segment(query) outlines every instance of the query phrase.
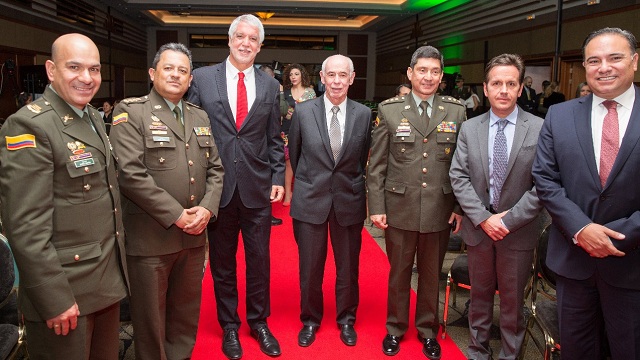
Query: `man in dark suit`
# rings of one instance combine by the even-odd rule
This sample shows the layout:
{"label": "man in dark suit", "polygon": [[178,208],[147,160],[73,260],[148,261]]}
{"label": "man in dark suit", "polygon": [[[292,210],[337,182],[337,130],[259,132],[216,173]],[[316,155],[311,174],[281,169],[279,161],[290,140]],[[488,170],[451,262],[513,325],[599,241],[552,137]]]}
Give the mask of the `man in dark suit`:
{"label": "man in dark suit", "polygon": [[218,220],[209,226],[210,259],[219,323],[224,330],[223,351],[229,359],[238,359],[243,355],[237,332],[241,324],[237,311],[238,300],[236,270],[236,256],[239,232],[241,231],[246,254],[247,320],[252,336],[257,339],[263,352],[271,356],[278,356],[281,352],[279,344],[266,325],[270,312],[270,264],[269,247],[271,224],[271,202],[281,201],[284,193],[284,147],[280,132],[279,83],[275,79],[263,72],[254,68],[253,64],[264,37],[264,29],[259,19],[252,15],[242,15],[233,21],[229,30],[230,55],[224,63],[195,70],[191,89],[187,99],[202,107],[208,114],[225,173]]}
{"label": "man in dark suit", "polygon": [[640,172],[640,90],[633,85],[638,59],[636,38],[630,32],[616,28],[605,28],[588,34],[583,46],[583,56],[587,82],[592,91],[591,95],[551,106],[541,132],[533,172],[538,196],[552,217],[547,260],[548,267],[557,273],[558,312],[563,359],[600,359],[605,328],[613,359],[640,359],[640,251],[640,188],[637,184]]}
{"label": "man in dark suit", "polygon": [[522,81],[525,70],[524,63],[518,55],[502,54],[490,60],[485,69],[484,92],[491,105],[489,112],[466,121],[461,129],[450,171],[451,182],[456,198],[464,213],[461,232],[467,246],[471,291],[471,301],[469,309],[470,338],[467,356],[471,359],[491,360],[490,332],[493,316],[495,289],[500,288],[500,327],[502,348],[498,359],[516,359],[525,334],[525,321],[523,312],[524,290],[530,277],[532,260],[540,231],[539,214],[542,207],[537,197],[531,171],[540,130],[543,120],[528,113],[515,104],[523,86]]}
{"label": "man in dark suit", "polygon": [[118,359],[119,301],[126,296],[126,264],[124,256],[124,230],[121,217],[120,196],[116,175],[116,161],[111,151],[104,124],[98,111],[88,104],[101,85],[99,50],[87,36],[67,33],[54,41],[50,59],[44,64],[51,84],[45,89],[43,97],[24,107],[7,119],[0,132],[0,198],[3,226],[13,251],[20,274],[19,307],[24,315],[29,336],[29,355],[35,359],[86,359],[91,358]]}
{"label": "man in dark suit", "polygon": [[412,85],[412,92],[407,96],[389,99],[380,104],[378,112],[379,123],[373,132],[371,152],[367,181],[370,218],[375,226],[385,230],[386,248],[391,267],[389,277],[387,313],[387,334],[383,341],[383,352],[388,355],[396,355],[400,349],[399,342],[409,326],[409,314],[410,286],[414,257],[417,251],[417,269],[419,274],[416,311],[416,327],[423,345],[423,353],[430,359],[440,359],[442,350],[436,339],[439,328],[438,303],[439,276],[452,227],[456,233],[461,223],[461,211],[455,200],[448,174],[456,144],[456,137],[460,126],[466,118],[466,110],[461,102],[449,96],[434,96],[443,76],[443,57],[435,47],[424,46],[417,49],[412,56],[407,75]]}
{"label": "man in dark suit", "polygon": [[295,239],[298,245],[301,295],[301,319],[303,327],[298,336],[298,345],[305,347],[312,344],[323,317],[322,287],[327,251],[328,236],[330,232],[337,274],[336,283],[337,323],[340,330],[340,338],[348,347],[356,344],[357,336],[354,326],[359,298],[358,276],[362,229],[366,214],[365,170],[369,151],[371,128],[371,113],[370,109],[347,98],[347,92],[355,76],[352,61],[347,57],[335,54],[324,61],[320,75],[326,91],[324,96],[296,105],[289,134],[289,147],[292,167],[296,178],[296,190],[292,198],[291,211]]}
{"label": "man in dark suit", "polygon": [[529,76],[524,77],[524,86],[522,91],[520,95],[517,100],[517,104],[525,111],[534,114],[537,110],[537,105],[536,100],[537,98],[535,90],[531,87],[533,79]]}
{"label": "man in dark suit", "polygon": [[191,81],[191,53],[183,44],[169,43],[160,47],[149,70],[149,75],[154,85],[150,95],[140,98],[131,98],[121,101],[115,110],[111,140],[119,165],[119,180],[123,195],[124,224],[127,237],[126,246],[129,276],[131,280],[131,317],[134,325],[136,359],[190,359],[195,342],[199,318],[206,235],[205,230],[210,219],[215,219],[222,190],[223,170],[212,134],[209,119],[204,111],[181,100]]}

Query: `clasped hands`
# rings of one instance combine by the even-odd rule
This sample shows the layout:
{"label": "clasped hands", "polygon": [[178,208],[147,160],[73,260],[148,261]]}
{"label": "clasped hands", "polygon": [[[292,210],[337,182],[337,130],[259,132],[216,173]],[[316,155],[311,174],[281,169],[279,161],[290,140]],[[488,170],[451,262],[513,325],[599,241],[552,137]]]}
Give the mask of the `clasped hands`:
{"label": "clasped hands", "polygon": [[196,206],[188,209],[184,209],[180,217],[175,223],[175,225],[182,229],[186,233],[192,235],[197,235],[203,232],[207,225],[212,215],[212,213],[207,209],[201,206]]}
{"label": "clasped hands", "polygon": [[624,256],[625,253],[617,249],[613,244],[612,239],[620,241],[625,239],[625,235],[598,224],[592,223],[586,226],[580,231],[576,237],[577,245],[587,252],[591,257],[602,258],[613,255],[614,256]]}
{"label": "clasped hands", "polygon": [[488,219],[480,223],[480,226],[485,233],[494,241],[503,240],[510,232],[504,225],[502,221],[502,216],[506,215],[507,211],[503,211],[503,212],[496,214],[491,215]]}

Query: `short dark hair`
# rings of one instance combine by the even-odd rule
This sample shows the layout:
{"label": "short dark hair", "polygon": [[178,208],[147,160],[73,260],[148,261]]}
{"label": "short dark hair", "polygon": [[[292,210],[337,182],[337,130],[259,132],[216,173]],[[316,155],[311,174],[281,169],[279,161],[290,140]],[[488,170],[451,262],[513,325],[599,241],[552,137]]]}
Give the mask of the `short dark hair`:
{"label": "short dark hair", "polygon": [[516,54],[501,54],[491,59],[487,64],[485,68],[484,77],[484,82],[488,84],[488,77],[489,73],[494,67],[501,66],[513,66],[517,68],[519,75],[518,79],[520,84],[522,84],[524,80],[525,68],[524,62],[520,56]]}
{"label": "short dark hair", "polygon": [[413,54],[411,58],[410,67],[414,68],[419,59],[424,58],[430,58],[434,59],[439,60],[441,69],[443,69],[444,65],[443,56],[439,50],[432,46],[422,46],[416,50]]}
{"label": "short dark hair", "polygon": [[400,91],[403,87],[405,87],[409,89],[413,89],[412,88],[411,84],[403,83],[404,84],[400,84],[396,89],[395,94],[398,95],[399,95]]}
{"label": "short dark hair", "polygon": [[168,51],[172,51],[179,52],[185,54],[189,60],[190,70],[194,69],[193,68],[192,61],[192,56],[190,51],[184,44],[180,43],[168,43],[161,46],[158,50],[154,57],[152,64],[152,69],[156,69],[158,63],[163,52]]}
{"label": "short dark hair", "polygon": [[583,43],[582,47],[583,61],[585,60],[585,50],[590,41],[599,36],[607,34],[615,35],[619,35],[623,37],[627,40],[629,46],[630,52],[633,55],[636,51],[637,46],[637,42],[635,36],[631,32],[617,28],[606,27],[601,29],[591,32],[586,38]]}

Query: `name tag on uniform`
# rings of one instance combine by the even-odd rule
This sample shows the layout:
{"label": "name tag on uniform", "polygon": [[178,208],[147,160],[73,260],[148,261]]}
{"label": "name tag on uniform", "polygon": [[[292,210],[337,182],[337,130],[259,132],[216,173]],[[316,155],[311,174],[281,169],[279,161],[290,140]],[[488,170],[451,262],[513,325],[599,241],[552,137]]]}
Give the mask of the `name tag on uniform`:
{"label": "name tag on uniform", "polygon": [[152,135],[165,135],[169,133],[166,131],[158,130],[154,130],[153,132],[152,130]]}
{"label": "name tag on uniform", "polygon": [[170,142],[171,138],[170,137],[154,136],[153,137],[153,141],[156,142]]}

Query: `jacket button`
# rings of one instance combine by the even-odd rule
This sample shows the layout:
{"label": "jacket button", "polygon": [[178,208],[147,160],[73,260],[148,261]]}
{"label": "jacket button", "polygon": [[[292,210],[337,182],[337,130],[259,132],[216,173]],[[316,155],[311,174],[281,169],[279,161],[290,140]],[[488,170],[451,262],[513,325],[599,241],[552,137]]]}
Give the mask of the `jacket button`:
{"label": "jacket button", "polygon": [[85,173],[88,173],[90,171],[88,167],[85,167],[84,170]]}
{"label": "jacket button", "polygon": [[425,188],[427,187],[427,184],[426,183],[422,183],[422,187]]}
{"label": "jacket button", "polygon": [[190,198],[191,201],[194,201],[195,199],[195,195],[191,195]]}
{"label": "jacket button", "polygon": [[423,143],[427,143],[428,141],[427,137],[426,139],[425,137],[423,140]]}
{"label": "jacket button", "polygon": [[79,261],[80,259],[80,257],[77,253],[74,257],[75,262],[76,261]]}
{"label": "jacket button", "polygon": [[186,145],[185,143],[186,149],[188,149],[190,148],[190,145],[187,143]]}
{"label": "jacket button", "polygon": [[422,171],[425,175],[427,172],[427,168],[423,168]]}
{"label": "jacket button", "polygon": [[600,197],[601,202],[602,201],[606,200],[606,196],[602,195]]}
{"label": "jacket button", "polygon": [[423,153],[423,157],[425,158],[429,155],[426,153],[427,152]]}
{"label": "jacket button", "polygon": [[189,166],[193,166],[193,161],[189,160],[188,163]]}
{"label": "jacket button", "polygon": [[190,179],[190,183],[193,184],[195,183],[195,179],[193,177]]}

